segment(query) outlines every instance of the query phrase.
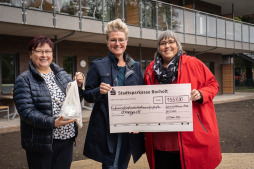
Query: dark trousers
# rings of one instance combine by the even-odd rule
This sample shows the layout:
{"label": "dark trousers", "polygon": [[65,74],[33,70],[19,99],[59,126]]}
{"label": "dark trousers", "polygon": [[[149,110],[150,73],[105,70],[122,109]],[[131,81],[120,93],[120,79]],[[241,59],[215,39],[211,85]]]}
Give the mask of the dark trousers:
{"label": "dark trousers", "polygon": [[73,148],[74,139],[69,139],[65,140],[54,140],[53,143],[53,147],[52,145],[53,151],[51,152],[43,153],[37,152],[31,151],[33,152],[27,151],[26,152],[26,153],[29,169],[70,169],[71,164],[72,160]]}
{"label": "dark trousers", "polygon": [[155,150],[155,169],[181,169],[180,152],[175,152],[165,151]]}
{"label": "dark trousers", "polygon": [[118,135],[118,139],[116,151],[116,154],[113,166],[105,165],[107,164],[102,164],[102,169],[127,169],[128,167],[129,162],[131,157],[131,149],[130,149],[128,133],[119,133]]}

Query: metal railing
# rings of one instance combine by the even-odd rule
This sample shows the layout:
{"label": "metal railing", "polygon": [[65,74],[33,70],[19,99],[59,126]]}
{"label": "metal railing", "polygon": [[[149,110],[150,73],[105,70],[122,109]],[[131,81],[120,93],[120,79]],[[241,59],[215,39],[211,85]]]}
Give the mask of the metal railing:
{"label": "metal railing", "polygon": [[[154,0],[99,0],[0,0],[0,5],[7,5],[22,8],[23,19],[23,23],[26,24],[26,10],[36,10],[53,13],[53,20],[57,14],[68,15],[80,18],[80,23],[83,17],[84,18],[92,19],[102,21],[103,26],[102,31],[103,33],[104,22],[120,18],[128,24],[135,26],[140,27],[140,37],[142,37],[142,28],[155,29],[158,34],[158,30],[165,30],[169,29],[179,33],[188,34],[199,36],[210,37],[218,39],[229,40],[237,42],[254,43],[254,25],[247,23],[211,14],[191,9],[170,4]],[[55,28],[55,22],[53,22],[54,26]]]}

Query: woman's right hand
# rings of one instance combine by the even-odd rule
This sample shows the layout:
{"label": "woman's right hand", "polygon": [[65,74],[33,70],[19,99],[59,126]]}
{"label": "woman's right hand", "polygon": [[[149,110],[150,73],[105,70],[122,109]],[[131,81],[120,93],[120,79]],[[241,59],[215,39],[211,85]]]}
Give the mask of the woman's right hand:
{"label": "woman's right hand", "polygon": [[102,82],[100,85],[100,93],[103,94],[107,94],[109,90],[110,91],[111,90],[111,86],[108,84]]}
{"label": "woman's right hand", "polygon": [[72,79],[75,80],[75,78],[76,78],[78,86],[79,86],[80,88],[83,83],[85,76],[84,78],[83,73],[79,72],[76,72],[75,77]]}
{"label": "woman's right hand", "polygon": [[57,127],[65,125],[76,121],[77,119],[64,120],[63,116],[58,117],[55,121],[55,127]]}

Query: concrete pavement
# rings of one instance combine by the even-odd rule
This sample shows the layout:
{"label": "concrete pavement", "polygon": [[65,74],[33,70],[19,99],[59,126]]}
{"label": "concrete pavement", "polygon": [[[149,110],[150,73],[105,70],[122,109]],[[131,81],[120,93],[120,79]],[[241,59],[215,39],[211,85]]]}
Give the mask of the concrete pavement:
{"label": "concrete pavement", "polygon": [[[254,153],[222,153],[222,161],[218,167],[215,169],[254,169]],[[99,163],[89,159],[85,160],[77,161],[74,161],[72,164],[71,169],[101,169],[101,163]],[[136,164],[135,163],[134,165],[132,160],[130,161],[128,169],[149,169],[145,153]]]}
{"label": "concrete pavement", "polygon": [[[254,169],[254,153],[224,153],[222,154],[223,158],[221,163],[216,169]],[[217,95],[214,99],[214,104],[219,104],[223,103],[239,101],[244,100],[254,99],[254,93],[240,93],[236,92],[235,94],[229,94]],[[13,132],[21,130],[20,129],[20,121],[19,116],[15,116],[17,117],[8,121],[6,120],[8,119],[0,119],[0,134],[3,133]],[[71,168],[72,169],[101,169],[101,163],[96,162],[90,159],[85,159],[87,160],[73,161]],[[132,159],[131,161],[128,168],[131,169],[148,169],[149,167],[147,161],[145,153],[140,160],[135,164],[134,165]],[[83,121],[88,121],[90,116],[91,110],[83,109]]]}

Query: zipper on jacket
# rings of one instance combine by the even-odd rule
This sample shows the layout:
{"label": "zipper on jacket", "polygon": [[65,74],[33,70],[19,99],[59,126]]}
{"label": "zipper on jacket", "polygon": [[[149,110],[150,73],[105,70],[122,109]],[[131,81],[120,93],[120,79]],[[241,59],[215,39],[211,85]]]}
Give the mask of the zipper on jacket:
{"label": "zipper on jacket", "polygon": [[147,72],[147,73],[149,77],[151,84],[153,84],[152,81],[151,77],[148,71]]}
{"label": "zipper on jacket", "polygon": [[[51,95],[50,96],[51,110],[51,114],[52,118],[54,118],[53,115],[53,107]],[[52,128],[51,135],[51,145],[53,145],[53,129],[55,128]],[[47,90],[48,90],[48,91],[50,95],[50,92],[45,81],[45,79],[43,84],[45,85]],[[53,149],[51,148],[52,153],[53,151]],[[55,120],[54,123],[55,125]],[[55,80],[56,80],[56,79],[55,78]],[[54,127],[55,127],[55,126],[54,125]]]}
{"label": "zipper on jacket", "polygon": [[207,133],[208,131],[207,130],[201,121],[201,120],[198,113],[197,111],[197,116],[202,126]]}
{"label": "zipper on jacket", "polygon": [[150,82],[152,85],[152,80],[150,75],[148,71],[147,70],[148,77],[149,75]]}
{"label": "zipper on jacket", "polygon": [[182,155],[184,167],[186,169],[185,161],[184,152],[182,140],[181,132],[179,132],[180,136],[181,143],[182,151]]}

